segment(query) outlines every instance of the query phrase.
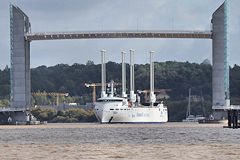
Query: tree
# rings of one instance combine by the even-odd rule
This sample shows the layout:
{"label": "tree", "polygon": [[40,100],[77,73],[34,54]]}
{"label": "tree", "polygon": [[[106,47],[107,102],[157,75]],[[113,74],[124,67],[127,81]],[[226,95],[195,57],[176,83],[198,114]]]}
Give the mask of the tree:
{"label": "tree", "polygon": [[88,60],[86,64],[87,66],[92,65],[94,65],[94,62],[90,60]]}

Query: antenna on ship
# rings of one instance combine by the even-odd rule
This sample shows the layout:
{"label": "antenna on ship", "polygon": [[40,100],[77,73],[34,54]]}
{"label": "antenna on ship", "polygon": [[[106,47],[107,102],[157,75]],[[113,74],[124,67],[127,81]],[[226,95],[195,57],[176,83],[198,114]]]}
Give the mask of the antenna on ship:
{"label": "antenna on ship", "polygon": [[102,85],[101,98],[107,97],[106,92],[106,71],[105,56],[106,50],[103,49],[101,52],[101,63],[102,61],[101,68],[101,81]]}
{"label": "antenna on ship", "polygon": [[134,50],[132,49],[130,49],[130,101],[132,104],[136,102],[136,94],[134,94]]}
{"label": "antenna on ship", "polygon": [[109,97],[113,97],[114,95],[114,81],[112,79],[110,84],[111,88],[111,91]]}
{"label": "antenna on ship", "polygon": [[154,62],[152,61],[153,57],[154,51],[150,51],[150,95],[149,100],[152,107],[156,101],[156,95],[154,93]]}
{"label": "antenna on ship", "polygon": [[125,98],[127,97],[126,90],[126,69],[125,58],[126,52],[124,51],[120,52],[122,53],[122,97]]}

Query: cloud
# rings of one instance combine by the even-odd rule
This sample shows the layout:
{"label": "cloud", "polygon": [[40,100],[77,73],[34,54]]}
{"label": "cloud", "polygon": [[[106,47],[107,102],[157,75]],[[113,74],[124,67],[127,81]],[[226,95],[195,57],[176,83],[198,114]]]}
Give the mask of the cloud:
{"label": "cloud", "polygon": [[[210,22],[212,14],[225,0],[210,0],[206,1],[198,0],[132,0],[120,0],[116,1],[108,0],[77,0],[70,0],[66,1],[60,0],[20,0],[0,1],[0,33],[1,37],[0,42],[1,51],[0,64],[0,68],[4,68],[5,64],[9,64],[9,2],[12,2],[19,6],[30,18],[33,32],[68,31],[97,30],[139,30],[143,29],[148,30],[210,30]],[[31,42],[31,66],[35,67],[43,64],[48,66],[60,63],[66,63],[70,64],[77,63],[86,63],[88,59],[92,60],[96,63],[100,63],[100,50],[103,48],[107,49],[108,60],[119,62],[121,61],[120,51],[132,48],[136,49],[136,55],[135,59],[136,63],[148,63],[147,58],[149,50],[155,50],[159,55],[154,57],[158,61],[172,60],[181,61],[187,61],[200,63],[206,58],[211,58],[211,40],[179,39],[93,39],[91,40],[67,40],[45,41],[37,41]],[[234,40],[231,43],[231,64],[237,63],[239,49],[238,48],[239,37],[240,13],[238,10],[240,3],[238,0],[232,0],[231,8],[231,16],[233,20],[231,27],[231,36]]]}

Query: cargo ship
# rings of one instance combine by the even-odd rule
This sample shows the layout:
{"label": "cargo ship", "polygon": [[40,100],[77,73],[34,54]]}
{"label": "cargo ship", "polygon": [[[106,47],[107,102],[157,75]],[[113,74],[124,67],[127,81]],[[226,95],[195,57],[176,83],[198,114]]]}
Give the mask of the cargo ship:
{"label": "cargo ship", "polygon": [[167,106],[164,105],[163,102],[159,103],[156,103],[156,97],[154,93],[154,64],[152,61],[153,51],[150,52],[150,89],[149,104],[140,104],[140,96],[134,93],[134,70],[133,55],[134,51],[130,49],[130,93],[128,96],[126,93],[126,73],[125,56],[126,52],[122,52],[122,96],[115,96],[114,89],[114,84],[113,80],[110,84],[111,90],[110,94],[106,94],[106,77],[105,54],[105,50],[101,50],[102,58],[102,86],[101,97],[94,103],[95,109],[94,107],[96,117],[100,123],[163,123],[168,121],[168,113]]}

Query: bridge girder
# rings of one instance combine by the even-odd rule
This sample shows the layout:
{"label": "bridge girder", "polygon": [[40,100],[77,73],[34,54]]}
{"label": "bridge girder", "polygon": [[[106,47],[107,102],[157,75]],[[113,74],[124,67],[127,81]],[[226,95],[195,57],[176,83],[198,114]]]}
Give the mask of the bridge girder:
{"label": "bridge girder", "polygon": [[71,32],[63,32],[35,33],[26,33],[24,38],[28,41],[37,40],[47,40],[66,39],[91,39],[112,38],[185,38],[206,39],[211,39],[212,37],[212,32],[210,31],[171,31],[151,30],[144,30],[140,31],[91,31]]}

